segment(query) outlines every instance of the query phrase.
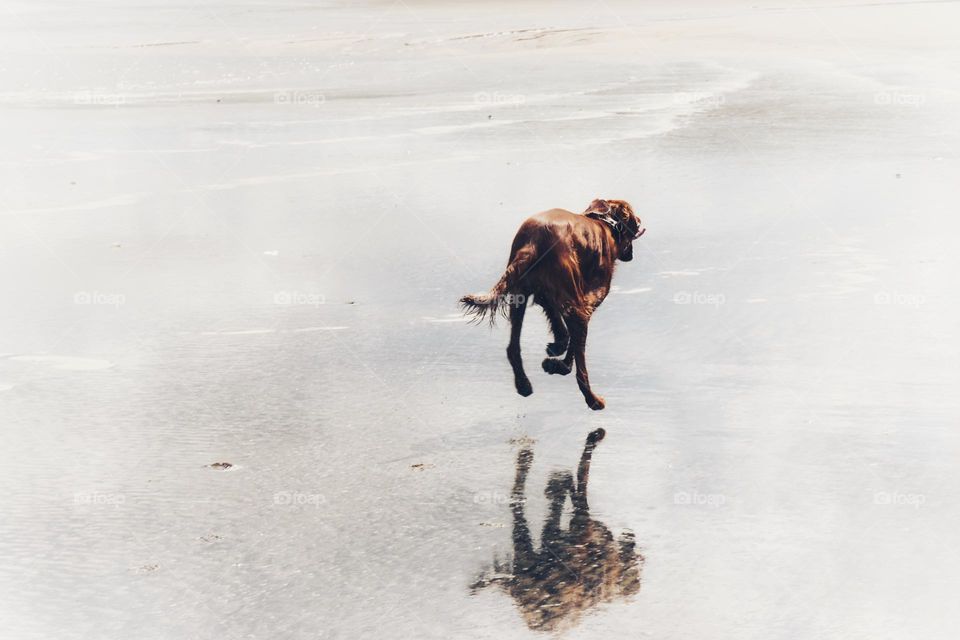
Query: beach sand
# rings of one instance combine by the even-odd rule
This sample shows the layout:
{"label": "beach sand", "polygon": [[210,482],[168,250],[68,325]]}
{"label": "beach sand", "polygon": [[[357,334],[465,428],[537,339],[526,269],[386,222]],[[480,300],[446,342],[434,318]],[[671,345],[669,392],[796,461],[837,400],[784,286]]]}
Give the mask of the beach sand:
{"label": "beach sand", "polygon": [[[606,429],[591,459],[590,516],[617,536],[635,536],[640,589],[570,613],[565,638],[953,638],[958,624],[960,489],[958,251],[960,56],[957,3],[943,2],[458,3],[425,2],[152,4],[106,0],[93,6],[12,2],[0,29],[0,168],[0,294],[6,305],[0,320],[0,478],[5,504],[0,522],[0,619],[7,638],[528,638],[545,633],[505,588],[469,589],[497,558],[510,564],[514,526],[510,506],[519,452],[532,451],[524,505],[535,545],[549,507],[542,491],[554,473],[576,469],[588,431]],[[540,372],[547,331],[540,314],[528,313],[522,347],[535,394],[518,397],[505,356],[508,329],[464,324],[456,299],[492,286],[504,269],[511,238],[525,216],[554,206],[580,211],[596,196],[629,200],[648,228],[591,325],[587,354],[594,389],[607,399],[606,411],[588,411],[573,380]],[[579,585],[601,565],[588,561],[561,581]]]}

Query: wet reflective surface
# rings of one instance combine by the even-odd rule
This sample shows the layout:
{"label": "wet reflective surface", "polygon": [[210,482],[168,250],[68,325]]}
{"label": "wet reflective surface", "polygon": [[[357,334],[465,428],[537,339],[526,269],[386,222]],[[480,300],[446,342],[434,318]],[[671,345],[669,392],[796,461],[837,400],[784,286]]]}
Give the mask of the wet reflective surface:
{"label": "wet reflective surface", "polygon": [[[511,495],[513,555],[509,561],[497,561],[470,587],[473,592],[495,585],[512,597],[528,626],[534,630],[555,631],[574,625],[582,615],[601,603],[639,592],[643,556],[637,553],[634,533],[628,530],[617,539],[604,524],[591,518],[587,492],[592,454],[596,445],[606,434],[601,428],[588,435],[576,475],[566,471],[552,473],[544,492],[549,501],[548,513],[540,537],[540,547],[536,549],[525,514],[526,483],[533,457],[532,449],[523,448],[517,456],[516,475]],[[566,527],[561,525],[561,518],[568,496],[572,504],[573,512]]]}
{"label": "wet reflective surface", "polygon": [[[317,4],[100,2],[96,10],[53,3],[14,4],[0,24],[0,172],[0,489],[0,627],[4,638],[537,638],[877,638],[953,640],[959,623],[960,557],[953,549],[960,524],[960,301],[956,292],[960,146],[956,3],[788,5],[769,2],[546,4]],[[608,402],[602,413],[587,410],[572,378],[545,375],[538,367],[550,338],[540,313],[528,313],[521,344],[534,394],[517,396],[506,360],[507,329],[466,326],[455,304],[460,295],[490,287],[502,271],[519,221],[548,206],[582,210],[595,197],[626,198],[648,227],[590,326],[587,351],[592,385]],[[576,478],[587,435],[600,428],[588,482]]]}

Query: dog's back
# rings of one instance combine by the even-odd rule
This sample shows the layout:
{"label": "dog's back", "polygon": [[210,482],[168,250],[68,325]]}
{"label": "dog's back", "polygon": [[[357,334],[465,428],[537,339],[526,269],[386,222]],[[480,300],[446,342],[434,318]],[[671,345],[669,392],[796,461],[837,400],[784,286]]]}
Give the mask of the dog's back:
{"label": "dog's back", "polygon": [[612,276],[616,257],[603,240],[604,229],[585,216],[557,208],[535,214],[523,222],[513,239],[507,268],[503,276],[490,293],[463,297],[461,302],[467,311],[482,318],[488,313],[494,318],[506,308],[501,305],[507,295],[524,298],[535,296],[548,297],[559,305],[564,305],[580,299],[586,291],[608,284]]}

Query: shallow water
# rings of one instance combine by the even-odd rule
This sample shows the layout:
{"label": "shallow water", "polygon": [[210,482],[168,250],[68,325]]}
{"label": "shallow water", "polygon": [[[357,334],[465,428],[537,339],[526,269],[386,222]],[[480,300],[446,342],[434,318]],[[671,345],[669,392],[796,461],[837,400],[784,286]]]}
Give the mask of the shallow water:
{"label": "shallow water", "polygon": [[[485,6],[401,5],[100,7],[95,15],[53,4],[13,5],[1,45],[13,63],[4,68],[0,292],[8,303],[0,322],[0,478],[8,500],[0,526],[0,611],[8,637],[536,637],[560,627],[565,637],[951,638],[960,563],[949,542],[958,522],[958,306],[956,296],[957,54],[953,3],[811,8],[733,3],[588,10],[576,5],[528,5],[504,13]],[[455,300],[492,285],[504,267],[511,236],[525,215],[553,206],[577,209],[599,196],[628,198],[649,228],[591,326],[588,353],[593,387],[608,400],[605,412],[587,411],[573,381],[541,373],[546,322],[529,313],[522,343],[535,394],[517,397],[504,353],[507,331],[462,323]],[[577,470],[588,432],[606,430],[592,457],[586,516],[558,486]],[[593,532],[586,538],[540,534],[560,494],[562,530]],[[517,562],[513,538],[526,530],[543,565]],[[602,531],[616,541],[634,540],[637,557],[611,554]],[[514,492],[520,455],[528,459],[522,503]]]}

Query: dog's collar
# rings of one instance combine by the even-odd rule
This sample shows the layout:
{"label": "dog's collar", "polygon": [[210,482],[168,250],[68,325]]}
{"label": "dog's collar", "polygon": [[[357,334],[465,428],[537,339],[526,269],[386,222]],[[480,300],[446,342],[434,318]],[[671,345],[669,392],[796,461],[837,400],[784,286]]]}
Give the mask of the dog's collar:
{"label": "dog's collar", "polygon": [[607,225],[608,225],[615,234],[620,234],[620,223],[608,214],[593,211],[589,211],[584,214]]}

